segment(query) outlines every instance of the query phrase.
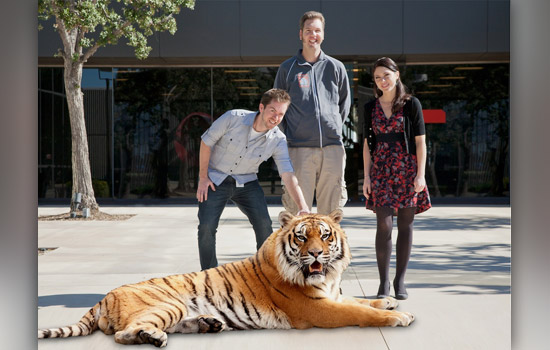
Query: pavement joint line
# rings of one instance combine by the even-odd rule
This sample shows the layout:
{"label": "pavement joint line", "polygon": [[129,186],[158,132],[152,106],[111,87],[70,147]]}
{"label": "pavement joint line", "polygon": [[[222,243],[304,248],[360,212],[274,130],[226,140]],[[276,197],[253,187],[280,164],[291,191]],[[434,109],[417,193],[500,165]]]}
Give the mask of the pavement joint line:
{"label": "pavement joint line", "polygon": [[381,327],[378,327],[378,329],[383,340],[386,346],[387,350],[391,350],[382,330]]}

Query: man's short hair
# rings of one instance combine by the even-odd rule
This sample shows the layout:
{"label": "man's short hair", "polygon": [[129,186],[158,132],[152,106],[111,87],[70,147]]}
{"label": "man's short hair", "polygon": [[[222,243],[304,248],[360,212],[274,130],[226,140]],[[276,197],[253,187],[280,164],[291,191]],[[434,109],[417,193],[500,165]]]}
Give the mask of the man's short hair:
{"label": "man's short hair", "polygon": [[267,91],[263,94],[260,102],[264,107],[271,103],[274,99],[277,102],[285,102],[289,104],[290,104],[291,100],[290,96],[285,90],[273,88]]}
{"label": "man's short hair", "polygon": [[305,21],[312,19],[318,19],[322,22],[323,30],[325,26],[325,20],[323,14],[319,12],[315,11],[309,11],[305,13],[304,14],[300,20],[300,29],[303,30]]}

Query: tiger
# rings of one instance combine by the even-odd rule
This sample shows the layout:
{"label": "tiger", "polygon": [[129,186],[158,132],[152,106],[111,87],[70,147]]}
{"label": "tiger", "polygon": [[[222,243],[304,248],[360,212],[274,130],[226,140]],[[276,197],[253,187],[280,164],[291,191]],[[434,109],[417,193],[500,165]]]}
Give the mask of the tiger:
{"label": "tiger", "polygon": [[351,254],[346,235],[340,224],[343,217],[343,211],[338,209],[327,215],[313,213],[295,216],[285,210],[279,214],[280,228],[270,235],[254,256],[245,259],[202,271],[156,278],[134,284],[123,285],[111,291],[85,314],[77,323],[66,327],[38,330],[38,338],[72,337],[88,335],[98,329],[109,335],[114,334],[115,342],[123,344],[151,344],[157,347],[166,347],[168,333],[216,333],[227,330],[332,328],[351,326],[367,327],[396,326],[407,326],[416,319],[411,313],[396,311],[397,301],[391,297],[373,300],[343,296],[340,290],[341,275],[351,262]]}

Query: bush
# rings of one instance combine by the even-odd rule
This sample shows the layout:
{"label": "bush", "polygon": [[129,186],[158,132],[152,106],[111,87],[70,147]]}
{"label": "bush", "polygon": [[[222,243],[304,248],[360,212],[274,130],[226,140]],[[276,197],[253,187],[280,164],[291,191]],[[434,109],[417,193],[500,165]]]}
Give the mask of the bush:
{"label": "bush", "polygon": [[142,185],[130,191],[131,193],[139,196],[142,197],[145,195],[149,195],[153,193],[154,189],[154,185]]}
{"label": "bush", "polygon": [[107,181],[102,180],[92,179],[92,185],[94,192],[96,198],[108,198],[110,195],[109,186]]}

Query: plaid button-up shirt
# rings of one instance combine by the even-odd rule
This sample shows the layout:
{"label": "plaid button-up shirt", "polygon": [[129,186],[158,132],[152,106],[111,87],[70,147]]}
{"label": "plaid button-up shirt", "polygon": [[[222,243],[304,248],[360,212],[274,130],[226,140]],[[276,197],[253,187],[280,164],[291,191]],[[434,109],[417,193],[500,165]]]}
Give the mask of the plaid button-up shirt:
{"label": "plaid button-up shirt", "polygon": [[251,132],[255,117],[259,113],[240,109],[235,109],[227,112],[220,116],[201,137],[203,142],[212,149],[208,170],[208,176],[215,185],[220,185],[227,176],[232,176],[239,185],[256,180],[260,164],[272,156],[277,166],[279,174],[294,171],[290,159],[285,136],[279,128],[275,127],[256,139],[250,140]]}

